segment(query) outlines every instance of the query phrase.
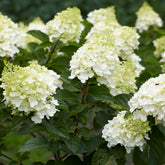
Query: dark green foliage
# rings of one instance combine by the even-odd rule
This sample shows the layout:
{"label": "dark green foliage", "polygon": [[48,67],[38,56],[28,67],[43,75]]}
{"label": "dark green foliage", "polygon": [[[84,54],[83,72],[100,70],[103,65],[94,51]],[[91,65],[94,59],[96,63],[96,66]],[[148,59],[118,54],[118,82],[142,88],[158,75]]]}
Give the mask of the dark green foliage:
{"label": "dark green foliage", "polygon": [[[0,7],[0,11],[4,14],[8,15],[11,18],[17,22],[20,21],[25,21],[26,23],[32,21],[33,19],[34,18],[39,16],[46,22],[51,19],[52,19],[55,14],[67,8],[67,7],[71,7],[76,6],[80,8],[82,13],[85,18],[88,13],[89,12],[95,9],[103,8],[112,5],[114,5],[116,8],[117,17],[120,23],[124,25],[129,25],[134,26],[135,20],[136,18],[135,13],[144,1],[145,0],[129,0],[125,1],[121,0],[91,0],[93,1],[85,0],[70,0],[72,1],[64,0],[63,1],[57,0],[30,0],[26,1],[18,0],[1,0]],[[148,1],[153,7],[155,11],[159,12],[160,16],[164,19],[165,19],[164,12],[165,5],[165,1],[161,0],[148,0]]]}

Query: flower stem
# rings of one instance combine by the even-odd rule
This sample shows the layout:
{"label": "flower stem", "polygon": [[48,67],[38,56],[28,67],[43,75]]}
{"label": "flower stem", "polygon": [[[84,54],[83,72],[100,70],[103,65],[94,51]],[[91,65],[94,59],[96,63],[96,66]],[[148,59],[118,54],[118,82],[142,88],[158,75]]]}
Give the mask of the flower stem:
{"label": "flower stem", "polygon": [[[83,104],[86,93],[89,82],[90,79],[88,79],[85,85],[82,93],[81,104]],[[80,115],[80,113],[76,115],[76,126],[78,126],[79,119]],[[78,128],[76,128],[75,130],[75,134],[77,132]]]}
{"label": "flower stem", "polygon": [[2,153],[0,153],[0,155],[8,159],[9,160],[13,161],[15,160],[6,155]]}
{"label": "flower stem", "polygon": [[58,43],[59,43],[60,39],[60,36],[55,43],[52,49],[46,62],[47,65],[50,60],[56,48]]}

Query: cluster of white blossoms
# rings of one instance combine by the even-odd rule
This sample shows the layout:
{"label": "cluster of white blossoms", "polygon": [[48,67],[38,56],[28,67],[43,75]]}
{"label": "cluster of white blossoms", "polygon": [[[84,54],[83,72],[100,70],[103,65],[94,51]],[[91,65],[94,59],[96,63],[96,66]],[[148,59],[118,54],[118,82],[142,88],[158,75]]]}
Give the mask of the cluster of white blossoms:
{"label": "cluster of white blossoms", "polygon": [[119,59],[117,55],[117,51],[113,44],[111,40],[108,40],[108,35],[110,35],[108,32],[106,33],[101,35],[97,35],[93,36],[93,40],[91,40],[78,49],[76,53],[72,56],[72,60],[70,62],[71,70],[71,74],[70,78],[72,79],[76,77],[77,77],[82,81],[80,82],[85,83],[85,81],[92,77],[96,74],[99,76],[105,77],[103,75],[110,74],[120,63]]}
{"label": "cluster of white blossoms", "polygon": [[[70,62],[70,66],[71,74],[70,78],[72,79],[78,77],[82,83],[85,83],[89,78],[96,77],[98,83],[103,84],[109,89],[111,94],[115,96],[116,95],[124,93],[129,93],[133,92],[136,88],[135,79],[144,69],[139,62],[141,60],[138,56],[133,53],[134,50],[138,48],[139,42],[139,36],[135,28],[124,26],[119,25],[116,19],[114,12],[114,8],[110,8],[103,9],[97,10],[89,17],[93,20],[97,20],[95,24],[87,36],[87,40],[74,54]],[[103,20],[99,22],[99,15],[97,16],[98,13],[104,16]],[[113,10],[112,14],[108,13],[109,9]],[[109,21],[111,19],[110,15],[114,15],[113,20]],[[107,11],[107,15],[105,14]]]}
{"label": "cluster of white blossoms", "polygon": [[74,8],[68,8],[65,10],[61,12],[54,16],[54,19],[50,20],[46,25],[47,30],[50,37],[50,40],[53,41],[55,37],[56,38],[60,38],[60,39],[63,43],[72,42],[79,42],[80,37],[82,32],[84,28],[84,26],[82,23],[83,20],[79,9],[76,7],[72,7]]}
{"label": "cluster of white blossoms", "polygon": [[99,10],[95,10],[89,13],[88,13],[87,17],[87,21],[93,24],[93,25],[97,23],[107,21],[107,20],[111,22],[117,21],[116,20],[115,10],[114,6],[110,6],[110,7],[98,9]]}
{"label": "cluster of white blossoms", "polygon": [[126,148],[127,153],[130,153],[131,151],[134,147],[139,147],[142,151],[143,149],[144,144],[146,144],[146,140],[150,140],[149,139],[147,132],[150,131],[149,122],[147,121],[143,121],[139,119],[133,119],[133,115],[132,117],[131,115],[126,118],[124,117],[126,112],[127,111],[121,111],[118,115],[111,120],[108,121],[108,124],[105,125],[103,130],[102,133],[102,137],[108,142],[107,146],[109,147],[113,147],[118,144],[120,144]]}
{"label": "cluster of white blossoms", "polygon": [[137,16],[136,24],[135,27],[140,31],[138,32],[142,32],[145,31],[149,29],[149,27],[153,26],[154,27],[162,27],[163,23],[160,17],[159,16],[152,8],[147,2],[144,2],[142,6],[138,11],[136,14]]}
{"label": "cluster of white blossoms", "polygon": [[165,74],[160,74],[159,76],[155,78],[151,78],[144,83],[140,88],[138,92],[134,94],[134,95],[130,100],[128,103],[130,107],[130,111],[133,112],[134,118],[134,119],[138,119],[139,118],[144,121],[148,120],[147,119],[147,116],[153,116],[155,119],[156,123],[163,123],[161,124],[165,125]]}
{"label": "cluster of white blossoms", "polygon": [[27,25],[29,26],[24,25],[24,23],[22,22],[19,23],[19,42],[21,46],[21,47],[26,48],[27,48],[27,44],[31,42],[35,42],[40,44],[41,42],[40,40],[36,38],[29,34],[27,34],[28,31],[33,30],[40,30],[42,32],[47,34],[46,26],[45,25],[41,19],[41,18],[38,17],[36,18],[31,22]]}
{"label": "cluster of white blossoms", "polygon": [[118,22],[116,18],[115,11],[115,10],[114,6],[110,6],[110,7],[98,9],[99,10],[95,10],[89,13],[87,18],[88,22],[92,23],[93,25],[93,26],[88,34],[87,33],[86,39],[89,39],[91,36],[99,33],[101,36],[101,33],[105,30],[112,31],[112,32],[117,28],[121,27],[121,26]]}
{"label": "cluster of white blossoms", "polygon": [[5,57],[5,56],[9,57],[13,57],[14,55],[15,54],[19,52],[19,49],[16,47],[19,46],[18,33],[19,35],[18,29],[18,25],[11,20],[11,19],[6,16],[5,16],[0,13],[0,57]]}
{"label": "cluster of white blossoms", "polygon": [[160,56],[161,58],[161,62],[165,62],[165,36],[163,36],[153,41],[153,43],[156,49],[154,53],[155,56],[159,58]]}
{"label": "cluster of white blossoms", "polygon": [[48,118],[53,116],[58,110],[57,108],[56,110],[56,105],[58,105],[58,101],[54,99],[53,95],[56,93],[56,89],[58,88],[62,88],[62,81],[58,79],[61,77],[54,72],[55,71],[49,70],[43,66],[41,66],[35,63],[31,63],[29,66],[25,67],[16,66],[12,64],[8,63],[6,63],[6,65],[3,71],[1,80],[2,82],[1,86],[4,90],[3,94],[5,100],[5,104],[12,107],[13,109],[13,114],[19,112],[23,112],[28,115],[31,111],[35,114],[34,115],[31,119],[36,123],[41,123],[45,115]]}

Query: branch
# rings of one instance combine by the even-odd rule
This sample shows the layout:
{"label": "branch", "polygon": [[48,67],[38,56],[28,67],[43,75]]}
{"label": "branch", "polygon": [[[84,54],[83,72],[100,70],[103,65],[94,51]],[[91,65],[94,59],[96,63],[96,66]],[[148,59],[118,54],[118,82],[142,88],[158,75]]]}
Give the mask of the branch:
{"label": "branch", "polygon": [[9,160],[13,161],[15,160],[6,155],[2,153],[0,153],[0,155],[8,159]]}
{"label": "branch", "polygon": [[6,165],[1,162],[0,163],[0,164],[1,165]]}
{"label": "branch", "polygon": [[89,107],[89,109],[91,109],[95,107],[100,101],[97,101],[97,102]]}
{"label": "branch", "polygon": [[88,85],[90,79],[88,79],[84,87],[84,88],[81,100],[81,104],[83,104],[85,95],[86,95],[86,92]]}
{"label": "branch", "polygon": [[[81,104],[83,104],[86,93],[89,82],[90,79],[88,79],[85,85],[82,93]],[[78,126],[79,119],[80,115],[80,113],[76,115],[76,126]],[[75,130],[75,134],[77,132],[78,128],[76,128]]]}
{"label": "branch", "polygon": [[155,39],[155,34],[153,29],[150,30],[152,31],[150,31],[153,39]]}
{"label": "branch", "polygon": [[61,156],[61,160],[65,160],[65,159],[68,155],[69,154],[65,154],[62,158]]}
{"label": "branch", "polygon": [[61,37],[59,37],[52,49],[46,62],[47,65],[52,56],[55,50],[55,47],[56,49],[58,42],[59,44],[60,38]]}

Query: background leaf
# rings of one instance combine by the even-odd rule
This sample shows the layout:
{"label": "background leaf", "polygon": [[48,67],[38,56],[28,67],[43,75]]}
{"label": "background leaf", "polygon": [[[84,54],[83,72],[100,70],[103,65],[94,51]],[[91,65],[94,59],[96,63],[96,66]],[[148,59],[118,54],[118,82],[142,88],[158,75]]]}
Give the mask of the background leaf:
{"label": "background leaf", "polygon": [[31,151],[30,150],[40,147],[43,147],[47,145],[47,142],[45,138],[41,137],[37,137],[33,138],[29,140],[20,148],[19,152]]}

